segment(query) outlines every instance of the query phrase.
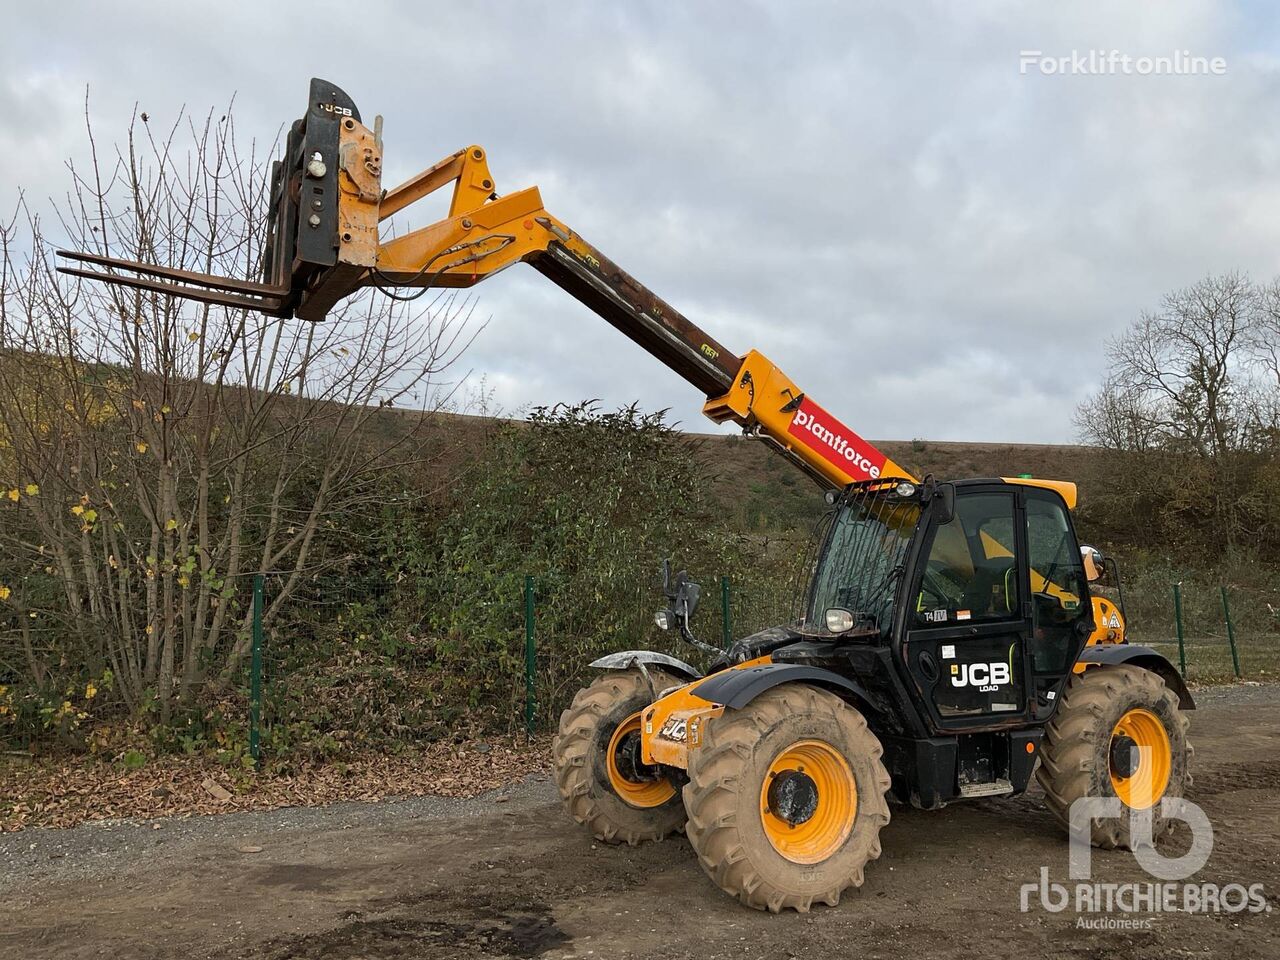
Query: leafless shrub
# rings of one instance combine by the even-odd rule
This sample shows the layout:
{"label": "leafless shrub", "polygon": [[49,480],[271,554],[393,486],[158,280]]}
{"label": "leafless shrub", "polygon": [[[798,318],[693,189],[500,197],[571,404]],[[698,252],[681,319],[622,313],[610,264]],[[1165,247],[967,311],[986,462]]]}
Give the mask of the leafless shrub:
{"label": "leafless shrub", "polygon": [[[475,332],[466,304],[444,297],[406,307],[374,294],[352,299],[319,326],[89,282],[73,282],[54,271],[53,251],[42,220],[25,205],[0,233],[0,597],[0,665],[40,686],[67,674],[108,675],[122,701],[135,708],[153,700],[166,718],[172,706],[233,677],[249,647],[248,577],[257,572],[277,574],[265,619],[269,626],[305,580],[342,561],[342,517],[385,495],[378,480],[423,456],[418,417],[393,416],[387,408],[438,409],[451,397],[447,372]],[[154,119],[135,117],[121,146],[106,160],[89,127],[90,165],[69,164],[71,188],[56,208],[57,231],[72,248],[231,276],[254,277],[261,259],[267,171],[274,148],[239,143],[230,109],[157,132]]]}

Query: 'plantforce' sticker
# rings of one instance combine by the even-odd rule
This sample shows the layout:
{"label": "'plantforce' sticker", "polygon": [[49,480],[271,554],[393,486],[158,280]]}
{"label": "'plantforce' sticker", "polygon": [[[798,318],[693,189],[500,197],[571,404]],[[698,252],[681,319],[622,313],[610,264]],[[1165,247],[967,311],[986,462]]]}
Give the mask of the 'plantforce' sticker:
{"label": "'plantforce' sticker", "polygon": [[788,428],[788,433],[816,452],[823,458],[856,481],[879,478],[888,457],[883,453],[806,397],[801,402]]}

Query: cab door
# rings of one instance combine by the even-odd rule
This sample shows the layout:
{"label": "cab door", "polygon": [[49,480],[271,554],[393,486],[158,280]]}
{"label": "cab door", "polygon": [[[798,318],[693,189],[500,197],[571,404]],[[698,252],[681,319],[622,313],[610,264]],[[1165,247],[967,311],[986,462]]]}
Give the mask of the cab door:
{"label": "cab door", "polygon": [[938,730],[977,729],[1025,724],[1031,715],[1030,692],[1034,683],[1026,654],[1033,631],[1028,593],[1025,516],[1018,487],[1002,484],[957,487],[954,512],[949,522],[931,526],[917,558],[902,651],[910,675]]}
{"label": "cab door", "polygon": [[1051,490],[1024,486],[1021,493],[1025,514],[1027,555],[1029,570],[1029,610],[1032,631],[1028,648],[1028,665],[1032,718],[1040,722],[1050,717],[1093,628],[1092,609],[1083,562],[1069,513],[1061,496]]}

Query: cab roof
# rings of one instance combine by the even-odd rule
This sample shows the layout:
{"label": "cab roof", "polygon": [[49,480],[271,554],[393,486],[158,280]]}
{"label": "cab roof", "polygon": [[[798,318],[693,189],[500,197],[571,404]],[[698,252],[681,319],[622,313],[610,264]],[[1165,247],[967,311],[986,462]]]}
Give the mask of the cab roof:
{"label": "cab roof", "polygon": [[954,481],[958,486],[975,485],[985,483],[1004,483],[1014,485],[1029,486],[1052,490],[1061,495],[1069,510],[1074,510],[1078,500],[1077,484],[1070,481],[1025,477],[993,477],[991,478],[976,478]]}

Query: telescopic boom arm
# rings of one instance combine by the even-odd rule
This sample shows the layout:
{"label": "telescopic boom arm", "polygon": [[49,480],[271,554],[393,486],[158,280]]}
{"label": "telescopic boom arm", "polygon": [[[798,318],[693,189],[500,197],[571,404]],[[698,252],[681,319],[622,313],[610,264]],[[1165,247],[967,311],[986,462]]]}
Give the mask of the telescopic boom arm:
{"label": "telescopic boom arm", "polygon": [[[278,316],[322,322],[335,303],[367,286],[392,291],[407,288],[469,288],[517,262],[527,262],[705,394],[704,414],[717,423],[731,421],[766,440],[821,483],[831,487],[882,477],[915,478],[817,404],[775,365],[754,349],[739,357],[619,267],[546,209],[536,186],[498,195],[485,150],[475,145],[452,154],[393,189],[383,191],[381,117],[368,129],[351,99],[335,85],[314,78],[307,114],[290,129],[284,157],[274,165],[263,283],[255,283],[82,253],[59,251],[67,259],[137,274],[103,273],[66,265],[58,269],[65,273]],[[447,217],[399,237],[380,239],[379,223],[446,186],[452,189]]]}

